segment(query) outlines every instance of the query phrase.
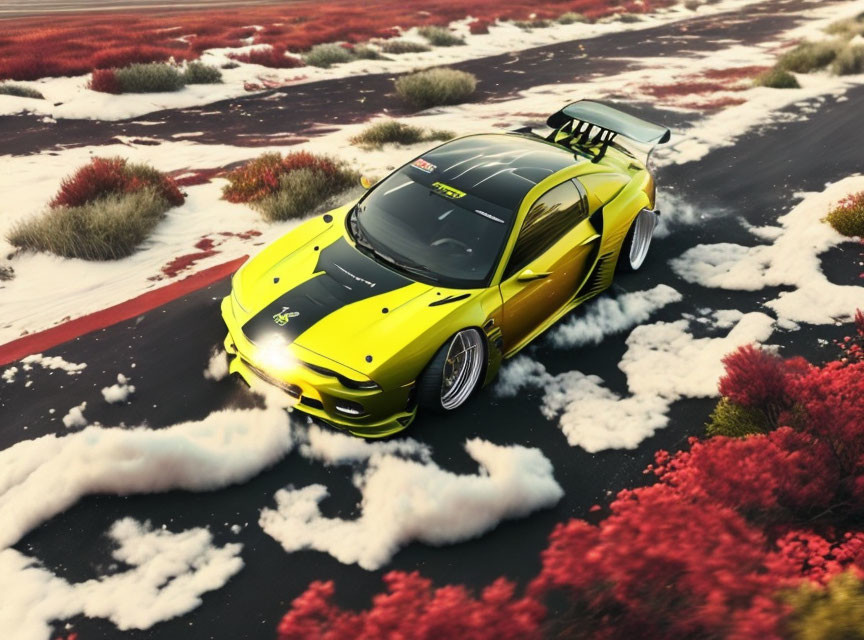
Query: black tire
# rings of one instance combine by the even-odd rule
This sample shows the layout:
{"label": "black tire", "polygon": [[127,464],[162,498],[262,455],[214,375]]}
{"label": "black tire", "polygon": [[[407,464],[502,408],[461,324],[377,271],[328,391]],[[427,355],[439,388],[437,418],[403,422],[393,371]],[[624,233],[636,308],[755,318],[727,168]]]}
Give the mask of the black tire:
{"label": "black tire", "polygon": [[[642,209],[633,220],[625,238],[621,249],[616,267],[617,272],[630,273],[635,272],[641,269],[647,259],[650,249],[651,239],[656,223],[656,214],[652,211],[648,209]],[[648,229],[648,235],[647,246],[635,265],[631,259],[634,241],[637,231],[637,223],[642,224],[650,220],[650,229]],[[644,216],[645,220],[639,221]]]}
{"label": "black tire", "polygon": [[[454,410],[463,405],[474,396],[478,388],[482,386],[483,378],[485,374],[486,352],[485,342],[480,331],[474,328],[469,328],[458,332],[440,348],[421,374],[417,381],[417,405],[424,410],[439,413],[446,413]],[[474,379],[469,388],[464,389],[461,393],[465,397],[454,406],[446,407],[442,401],[445,370],[448,355],[451,349],[465,332],[471,332],[476,338],[476,348],[480,350],[479,359],[479,368]]]}

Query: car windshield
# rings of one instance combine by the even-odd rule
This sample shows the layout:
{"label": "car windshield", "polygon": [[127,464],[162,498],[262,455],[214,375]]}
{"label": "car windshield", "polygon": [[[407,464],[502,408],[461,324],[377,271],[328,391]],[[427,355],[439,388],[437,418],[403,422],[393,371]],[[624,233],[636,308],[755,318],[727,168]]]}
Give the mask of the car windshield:
{"label": "car windshield", "polygon": [[469,288],[486,286],[493,272],[510,230],[513,216],[513,211],[447,185],[424,166],[424,160],[418,160],[398,171],[376,186],[355,208],[349,217],[349,230],[359,246],[373,252],[379,260],[410,273],[421,281],[429,281],[451,287]]}

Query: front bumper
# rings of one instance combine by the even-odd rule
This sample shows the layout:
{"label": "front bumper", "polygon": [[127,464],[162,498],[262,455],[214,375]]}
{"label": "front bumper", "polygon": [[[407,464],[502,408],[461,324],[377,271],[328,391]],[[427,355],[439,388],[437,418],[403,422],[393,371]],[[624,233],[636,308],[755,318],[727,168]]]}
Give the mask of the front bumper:
{"label": "front bumper", "polygon": [[[345,370],[341,365],[296,345],[292,345],[291,350],[301,361],[276,371],[264,362],[255,345],[245,337],[233,310],[231,296],[222,300],[221,313],[228,330],[224,343],[229,360],[229,373],[240,375],[248,385],[254,386],[262,381],[280,389],[296,401],[293,407],[336,428],[367,438],[385,437],[401,431],[411,424],[416,414],[416,406],[412,398],[413,383],[392,389],[359,390],[346,387],[335,377],[321,374],[302,363],[305,362],[318,368],[328,369],[349,377],[357,377],[356,373]],[[345,405],[345,401],[362,405],[364,412],[359,416],[350,416],[338,411],[337,405]]]}

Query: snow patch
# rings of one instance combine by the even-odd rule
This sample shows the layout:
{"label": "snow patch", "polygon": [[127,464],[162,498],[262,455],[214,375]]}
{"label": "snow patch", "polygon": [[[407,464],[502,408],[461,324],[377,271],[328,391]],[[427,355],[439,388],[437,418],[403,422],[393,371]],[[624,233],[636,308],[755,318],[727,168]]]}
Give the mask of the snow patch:
{"label": "snow patch", "polygon": [[172,490],[208,491],[245,481],[281,459],[294,445],[287,414],[278,410],[216,411],[200,421],[188,422],[157,430],[142,428],[126,429],[91,426],[81,431],[63,436],[49,435],[33,440],[22,441],[0,452],[0,514],[0,549],[13,545],[36,526],[70,507],[85,495],[99,493],[121,495],[161,492]]}
{"label": "snow patch", "polygon": [[177,533],[162,529],[154,529],[129,517],[114,523],[107,534],[119,547],[112,553],[115,559],[132,567],[126,571],[73,584],[55,575],[31,558],[13,549],[0,550],[0,591],[3,595],[3,605],[0,609],[0,623],[4,636],[18,640],[46,640],[51,637],[51,622],[78,615],[111,620],[121,630],[150,628],[154,624],[188,612],[200,605],[202,594],[221,587],[244,566],[239,554],[243,545],[235,543],[220,547],[214,546],[210,532],[205,528],[196,528]]}
{"label": "snow patch", "polygon": [[75,363],[69,362],[58,356],[44,356],[41,352],[24,357],[20,362],[24,364],[24,369],[29,370],[34,365],[40,365],[43,369],[64,371],[69,375],[78,375],[83,369],[87,367],[87,363]]}
{"label": "snow patch", "polygon": [[2,375],[2,379],[7,383],[13,383],[17,374],[19,370],[17,367],[13,366],[8,368],[4,371]]}
{"label": "snow patch", "polygon": [[[684,319],[673,322],[660,322],[636,327],[627,339],[627,350],[618,366],[627,376],[629,395],[621,396],[605,387],[601,378],[575,371],[552,375],[540,363],[523,356],[517,358],[503,369],[495,392],[503,396],[514,396],[525,388],[538,388],[544,391],[541,410],[547,419],[556,419],[571,446],[580,446],[592,453],[607,449],[634,449],[645,439],[668,423],[668,409],[674,401],[688,397],[711,397],[717,395],[717,382],[723,371],[722,358],[741,345],[768,340],[773,331],[773,319],[763,313],[748,313],[740,316],[726,335],[721,337],[694,338],[688,331],[690,320]],[[719,311],[717,328],[734,321],[736,311]]]}
{"label": "snow patch", "polygon": [[[787,214],[777,219],[781,233],[774,235],[772,244],[760,244],[750,247],[730,243],[702,244],[695,246],[671,262],[672,269],[686,281],[713,288],[754,291],[769,287],[794,286],[795,290],[782,292],[764,304],[776,312],[783,323],[829,324],[838,321],[849,321],[857,308],[864,308],[864,289],[860,286],[839,285],[829,281],[822,271],[819,256],[826,251],[850,239],[839,234],[828,224],[821,221],[833,205],[849,194],[864,190],[864,177],[856,176],[831,184],[824,192],[799,194],[803,200]],[[757,229],[755,236],[765,239],[766,235]]]}
{"label": "snow patch", "polygon": [[87,405],[86,400],[79,405],[71,408],[67,414],[62,419],[64,426],[68,428],[83,427],[87,425],[87,421],[83,413]]}
{"label": "snow patch", "polygon": [[516,446],[500,446],[481,439],[472,439],[465,443],[466,452],[480,465],[480,472],[472,475],[459,475],[442,469],[432,462],[419,462],[388,454],[372,456],[365,472],[354,480],[362,494],[362,512],[359,518],[352,520],[322,517],[318,504],[329,495],[327,488],[319,484],[296,489],[289,487],[276,492],[276,509],[262,509],[259,525],[289,552],[303,549],[313,549],[327,553],[346,565],[355,563],[367,570],[375,570],[387,564],[400,548],[414,541],[435,545],[450,544],[476,537],[494,528],[503,519],[522,517],[538,509],[551,507],[561,499],[563,491],[554,478],[552,465],[539,449]]}
{"label": "snow patch", "polygon": [[330,430],[323,429],[313,424],[306,432],[306,442],[300,445],[299,451],[304,457],[321,461],[328,465],[336,465],[366,461],[376,455],[396,455],[404,457],[414,457],[426,462],[430,459],[431,451],[429,446],[410,438],[392,439],[384,441],[371,441]]}
{"label": "snow patch", "polygon": [[125,402],[131,394],[135,393],[135,386],[130,384],[128,379],[121,373],[117,375],[117,383],[108,387],[101,388],[101,392],[106,402],[111,403],[116,403]]}
{"label": "snow patch", "polygon": [[614,298],[603,297],[597,300],[586,309],[584,314],[577,316],[571,316],[567,322],[559,325],[550,333],[550,340],[557,347],[567,347],[571,348],[599,344],[605,336],[627,330],[647,320],[653,312],[667,305],[682,300],[681,294],[671,287],[662,284],[648,290],[627,293]]}

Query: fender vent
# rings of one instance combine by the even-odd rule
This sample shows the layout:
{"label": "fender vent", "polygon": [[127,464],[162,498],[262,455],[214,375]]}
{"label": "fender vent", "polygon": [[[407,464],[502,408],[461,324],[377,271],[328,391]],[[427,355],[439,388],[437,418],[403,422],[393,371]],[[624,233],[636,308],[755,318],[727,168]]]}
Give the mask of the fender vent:
{"label": "fender vent", "polygon": [[575,296],[576,299],[590,297],[599,293],[605,288],[614,268],[614,263],[611,259],[615,252],[609,252],[600,256],[588,278]]}

